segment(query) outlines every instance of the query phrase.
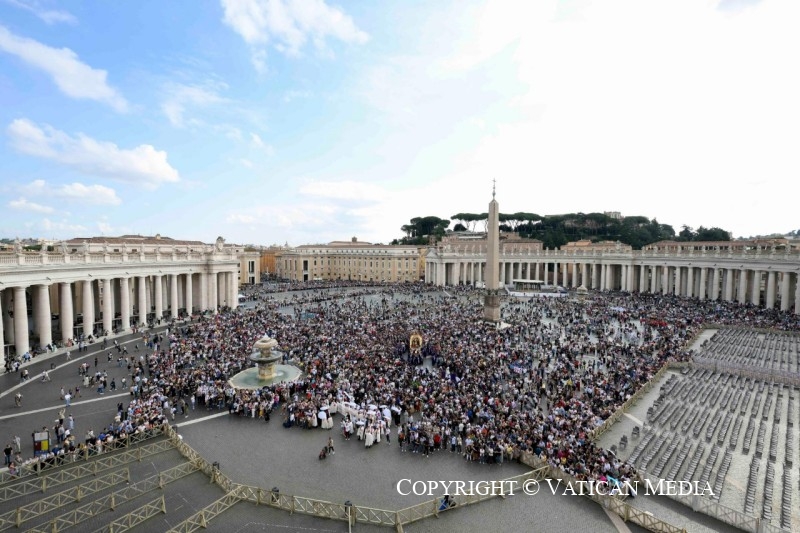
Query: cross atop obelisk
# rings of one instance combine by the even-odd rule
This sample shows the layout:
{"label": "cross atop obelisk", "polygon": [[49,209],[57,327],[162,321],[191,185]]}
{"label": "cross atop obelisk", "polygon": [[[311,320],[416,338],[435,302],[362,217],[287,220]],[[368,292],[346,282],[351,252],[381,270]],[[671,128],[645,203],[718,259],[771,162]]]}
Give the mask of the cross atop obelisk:
{"label": "cross atop obelisk", "polygon": [[486,291],[484,305],[484,319],[491,322],[500,323],[499,268],[499,205],[495,198],[496,188],[496,180],[493,179],[492,199],[489,205],[487,225],[487,252],[485,289]]}

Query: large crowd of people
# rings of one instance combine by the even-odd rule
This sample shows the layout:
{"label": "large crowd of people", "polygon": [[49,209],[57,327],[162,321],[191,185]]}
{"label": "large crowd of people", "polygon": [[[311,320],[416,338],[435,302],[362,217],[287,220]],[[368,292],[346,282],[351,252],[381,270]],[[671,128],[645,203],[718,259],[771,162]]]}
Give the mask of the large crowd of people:
{"label": "large crowd of people", "polygon": [[[479,463],[499,463],[519,458],[523,452],[533,453],[579,479],[599,479],[602,475],[624,480],[636,475],[634,469],[592,442],[592,432],[667,362],[689,360],[688,345],[705,323],[745,325],[783,330],[800,330],[800,316],[750,306],[661,295],[617,293],[596,294],[584,300],[565,298],[506,299],[503,303],[503,329],[482,320],[482,291],[465,288],[447,291],[424,284],[401,284],[381,287],[351,287],[347,290],[319,290],[275,300],[273,291],[255,287],[247,296],[255,305],[204,317],[190,323],[172,325],[165,334],[142,339],[145,350],[125,358],[130,370],[131,403],[127,410],[121,407],[106,434],[139,431],[167,421],[189,408],[228,410],[231,415],[266,420],[279,414],[285,427],[312,430],[341,428],[342,439],[359,438],[367,448],[396,436],[397,449],[427,457],[445,450]],[[249,359],[254,342],[265,334],[277,339],[288,360],[304,371],[299,381],[251,390],[233,388],[227,380],[252,364]],[[408,338],[416,331],[423,337],[420,359],[408,356]]]}

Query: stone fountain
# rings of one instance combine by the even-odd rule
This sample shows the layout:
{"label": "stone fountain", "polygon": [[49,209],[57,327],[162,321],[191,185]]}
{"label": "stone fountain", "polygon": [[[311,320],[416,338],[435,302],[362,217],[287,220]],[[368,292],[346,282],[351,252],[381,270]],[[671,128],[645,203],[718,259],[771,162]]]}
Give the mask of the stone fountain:
{"label": "stone fountain", "polygon": [[290,382],[300,378],[301,370],[293,365],[279,364],[284,359],[284,352],[277,349],[278,343],[276,339],[265,335],[254,343],[253,351],[249,358],[256,363],[256,367],[247,369],[237,374],[229,382],[234,388],[249,389],[256,389],[282,382]]}

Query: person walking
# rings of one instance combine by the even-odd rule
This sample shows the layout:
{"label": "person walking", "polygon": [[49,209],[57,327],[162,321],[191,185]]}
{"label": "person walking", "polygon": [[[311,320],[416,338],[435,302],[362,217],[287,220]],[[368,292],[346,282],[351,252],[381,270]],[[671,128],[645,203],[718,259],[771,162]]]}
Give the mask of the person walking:
{"label": "person walking", "polygon": [[70,407],[71,403],[71,399],[72,397],[70,393],[65,393],[67,394],[64,394],[65,407]]}
{"label": "person walking", "polygon": [[17,435],[15,435],[13,441],[14,439],[15,448],[17,454],[21,453],[21,438]]}
{"label": "person walking", "polygon": [[15,406],[17,407],[21,407],[22,403],[22,399],[23,395],[22,394],[18,392],[15,396]]}

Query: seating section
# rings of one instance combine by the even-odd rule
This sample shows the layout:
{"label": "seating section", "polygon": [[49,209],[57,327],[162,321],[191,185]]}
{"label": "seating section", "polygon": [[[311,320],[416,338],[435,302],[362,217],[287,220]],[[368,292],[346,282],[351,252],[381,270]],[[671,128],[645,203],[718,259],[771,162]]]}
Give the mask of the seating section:
{"label": "seating section", "polygon": [[[800,530],[800,523],[793,523],[792,503],[800,500],[800,473],[794,468],[800,461],[796,447],[800,417],[797,400],[800,387],[800,335],[733,328],[718,331],[697,350],[696,359],[703,362],[682,373],[671,373],[660,387],[658,397],[648,409],[644,427],[636,426],[630,436],[620,440],[619,449],[622,454],[630,443],[629,455],[625,458],[648,476],[672,480],[693,481],[712,487],[714,500],[778,527],[795,531]],[[730,476],[736,476],[737,481],[730,484]]]}

